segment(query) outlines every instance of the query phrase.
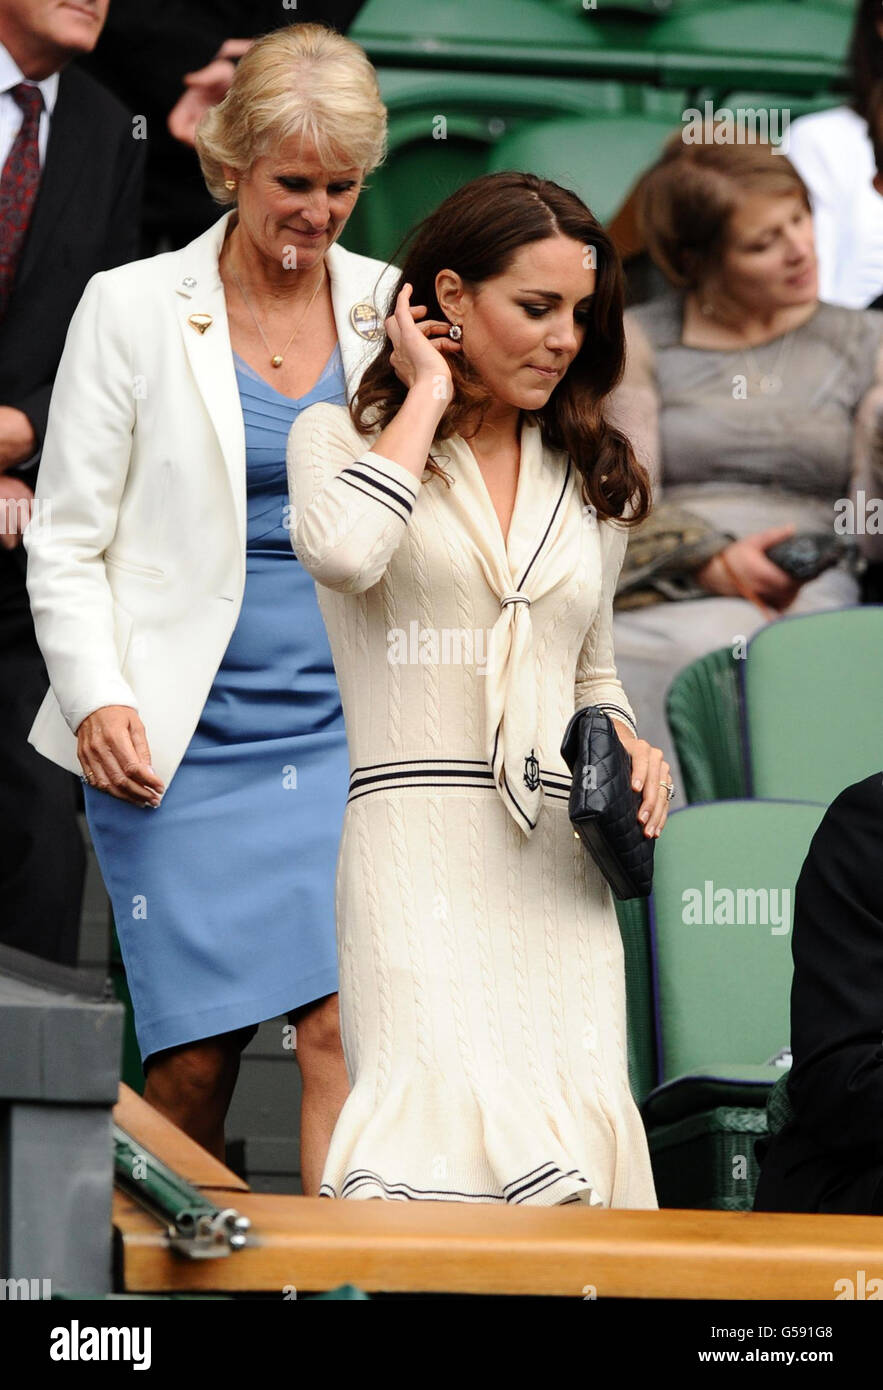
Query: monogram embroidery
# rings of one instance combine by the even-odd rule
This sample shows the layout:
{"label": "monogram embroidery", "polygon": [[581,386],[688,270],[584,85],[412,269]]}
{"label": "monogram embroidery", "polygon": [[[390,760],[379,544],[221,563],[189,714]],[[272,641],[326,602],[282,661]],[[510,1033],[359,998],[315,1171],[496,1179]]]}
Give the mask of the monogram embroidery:
{"label": "monogram embroidery", "polygon": [[534,754],[533,747],[529,756],[525,758],[525,763],[524,782],[527,788],[532,791],[537,789],[540,784],[539,768],[539,764]]}

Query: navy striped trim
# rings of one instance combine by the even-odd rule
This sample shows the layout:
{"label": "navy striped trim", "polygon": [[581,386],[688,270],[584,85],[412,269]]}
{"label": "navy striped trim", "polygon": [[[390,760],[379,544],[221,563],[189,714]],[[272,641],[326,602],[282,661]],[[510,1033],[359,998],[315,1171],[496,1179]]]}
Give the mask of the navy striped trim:
{"label": "navy striped trim", "polygon": [[[548,1163],[526,1175],[523,1179],[504,1185],[503,1190],[507,1201],[515,1203],[526,1201],[560,1180],[572,1177],[579,1177],[578,1170],[574,1169],[564,1173],[554,1164]],[[578,1179],[587,1187],[591,1186],[583,1178]]]}
{"label": "navy striped trim", "polygon": [[[403,1181],[389,1183],[373,1170],[357,1169],[347,1174],[339,1195],[332,1184],[322,1183],[318,1195],[333,1198],[349,1198],[361,1188],[373,1186],[380,1188],[386,1197],[393,1200],[433,1200],[446,1199],[470,1202],[505,1202],[511,1204],[522,1204],[530,1201],[557,1183],[575,1178],[589,1193],[594,1189],[575,1169],[564,1172],[554,1164],[547,1163],[520,1178],[504,1185],[501,1193],[472,1193],[449,1189],[421,1189]],[[577,1192],[562,1200],[561,1205],[583,1201]]]}
{"label": "navy striped trim", "polygon": [[[515,808],[531,830],[535,828],[535,824],[520,805],[512,792],[505,774],[505,770],[501,767],[503,788]],[[497,770],[497,757],[499,741],[500,727],[498,726],[495,735],[494,746],[492,752],[492,763],[495,774]]]}
{"label": "navy striped trim", "polygon": [[338,475],[340,481],[378,502],[400,519],[405,519],[399,510],[380,499],[366,489],[360,487],[350,480]]}
{"label": "navy striped trim", "polygon": [[[399,483],[371,465],[357,464],[343,469],[337,476],[340,480],[380,502],[404,520],[408,519],[413,510],[414,495]],[[378,478],[372,476],[372,471],[377,473],[386,481],[380,482]]]}
{"label": "navy striped trim", "polygon": [[555,799],[569,801],[572,784],[572,778],[566,775],[550,772],[543,773],[541,769],[541,781],[545,789],[545,797]]}
{"label": "navy striped trim", "polygon": [[417,479],[414,480],[414,489],[412,493],[407,484],[401,480],[393,478],[384,470],[371,463],[366,460],[357,460],[353,467],[359,468],[368,469],[382,477],[391,485],[402,490],[412,499],[416,498],[417,492]]}
{"label": "navy striped trim", "polygon": [[[424,758],[356,767],[351,773],[347,803],[377,791],[402,789],[415,787],[439,790],[484,788],[495,790],[493,771],[484,760]],[[570,782],[567,776],[554,771],[541,769],[540,777],[546,796],[554,800],[569,800]]]}
{"label": "navy striped trim", "polygon": [[571,475],[572,467],[570,460],[568,460],[563,484],[551,516],[545,531],[519,582],[516,586],[516,591],[522,591],[526,580],[547,538],[554,521],[563,501]]}

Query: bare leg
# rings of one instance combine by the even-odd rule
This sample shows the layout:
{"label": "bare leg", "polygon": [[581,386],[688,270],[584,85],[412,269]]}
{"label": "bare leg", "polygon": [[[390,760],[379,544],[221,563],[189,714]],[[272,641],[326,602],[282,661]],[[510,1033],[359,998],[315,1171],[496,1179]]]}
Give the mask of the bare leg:
{"label": "bare leg", "polygon": [[225,1162],[224,1122],[239,1072],[241,1051],[256,1033],[255,1026],[157,1052],[147,1059],[144,1099],[219,1160]]}
{"label": "bare leg", "polygon": [[303,1081],[301,1116],[301,1170],[304,1195],[317,1196],[332,1133],[338,1116],[350,1090],[339,1031],[338,996],[334,993],[289,1014],[296,1027],[296,1054]]}

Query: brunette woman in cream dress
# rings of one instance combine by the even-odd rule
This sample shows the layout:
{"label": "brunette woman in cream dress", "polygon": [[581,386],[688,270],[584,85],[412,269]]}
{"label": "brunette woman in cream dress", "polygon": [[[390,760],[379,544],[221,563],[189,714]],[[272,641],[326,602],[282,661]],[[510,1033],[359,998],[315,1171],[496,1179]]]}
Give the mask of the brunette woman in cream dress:
{"label": "brunette woman in cream dress", "polygon": [[[636,737],[629,702],[615,674],[610,609],[628,532],[612,518],[632,499],[646,508],[645,481],[625,440],[592,414],[580,470],[553,422],[604,396],[622,366],[619,264],[605,236],[575,195],[530,175],[506,173],[477,180],[452,195],[424,225],[403,269],[387,347],[362,379],[357,398],[376,424],[361,434],[347,409],[323,404],[304,411],[291,430],[288,451],[293,543],[302,564],[314,575],[341,689],[352,764],[336,884],[342,1035],[352,1090],[334,1130],[320,1192],[331,1197],[656,1207],[647,1143],[628,1080],[623,955],[611,891],[573,834],[566,807],[571,778],[558,749],[573,709],[596,702],[607,706],[643,785],[647,835],[657,834],[666,817],[668,768],[660,752]],[[467,406],[486,398],[485,421],[464,438]],[[596,243],[597,273],[583,262],[587,242]],[[460,348],[445,336],[453,324],[461,329]]]}

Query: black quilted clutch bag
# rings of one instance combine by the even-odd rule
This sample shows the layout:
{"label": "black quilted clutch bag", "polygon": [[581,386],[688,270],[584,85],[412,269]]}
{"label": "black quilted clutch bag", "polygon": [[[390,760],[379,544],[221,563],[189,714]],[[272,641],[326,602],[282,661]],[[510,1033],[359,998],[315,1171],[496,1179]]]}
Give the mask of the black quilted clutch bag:
{"label": "black quilted clutch bag", "polygon": [[643,796],[632,789],[630,759],[607,714],[599,706],[588,706],[576,712],[569,721],[561,747],[561,754],[573,774],[569,805],[570,821],[617,898],[624,899],[649,896],[652,884],[654,840],[645,836],[637,815]]}

